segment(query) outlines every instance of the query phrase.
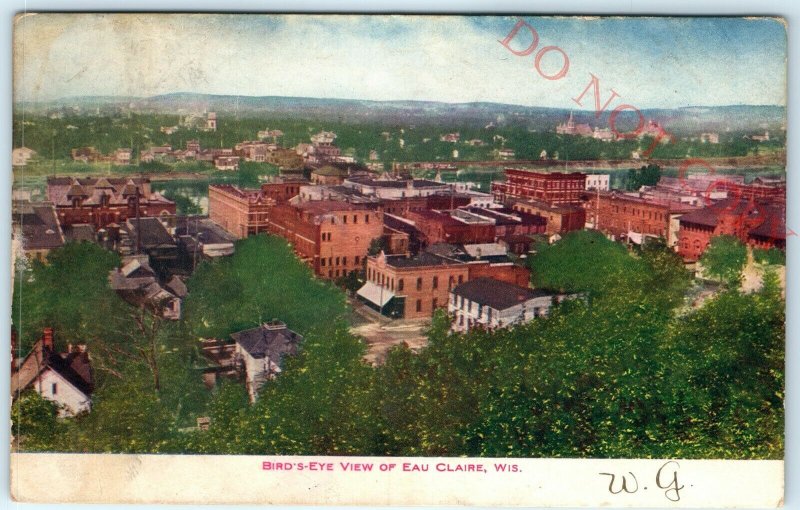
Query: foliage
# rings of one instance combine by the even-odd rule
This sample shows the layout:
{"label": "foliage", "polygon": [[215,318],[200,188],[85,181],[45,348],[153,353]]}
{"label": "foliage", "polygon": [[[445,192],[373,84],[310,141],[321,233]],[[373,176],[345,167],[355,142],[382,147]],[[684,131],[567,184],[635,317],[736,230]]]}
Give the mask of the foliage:
{"label": "foliage", "polygon": [[651,165],[642,166],[639,170],[629,169],[627,177],[627,190],[638,190],[643,186],[653,186],[657,184],[661,177],[661,169],[658,165],[650,164]]}
{"label": "foliage", "polygon": [[600,293],[615,285],[618,280],[625,277],[627,273],[640,271],[643,267],[640,261],[631,257],[624,246],[609,240],[599,232],[591,230],[569,232],[559,241],[551,245],[540,244],[538,253],[528,260],[532,271],[532,282],[533,286],[568,292],[590,291]]}
{"label": "foliage", "polygon": [[729,285],[737,285],[741,277],[741,273],[747,259],[747,249],[738,239],[732,236],[718,236],[711,239],[710,245],[701,257],[700,262],[706,271],[710,276],[715,277]]}
{"label": "foliage", "polygon": [[107,278],[110,270],[119,266],[119,256],[94,244],[83,242],[79,243],[68,243],[61,248],[51,251],[45,265],[34,260],[27,269],[18,265],[12,307],[12,319],[20,336],[20,352],[25,355],[40,337],[43,328],[52,327],[57,332],[56,341],[91,343],[110,337],[120,328],[119,321],[128,308],[109,286]]}
{"label": "foliage", "polygon": [[56,404],[43,398],[33,390],[22,392],[14,401],[11,410],[12,428],[11,432],[14,437],[19,449],[27,451],[58,451],[62,445],[61,440],[65,425],[57,419],[58,409]]}
{"label": "foliage", "polygon": [[356,271],[354,270],[349,272],[345,275],[335,280],[335,285],[341,288],[343,288],[351,292],[356,292],[364,285],[365,279],[364,271]]}
{"label": "foliage", "polygon": [[753,249],[753,256],[755,261],[761,264],[772,265],[786,265],[786,255],[785,251],[775,248],[771,248],[767,250],[761,249]]}
{"label": "foliage", "polygon": [[313,278],[308,267],[296,258],[284,240],[275,236],[259,235],[237,242],[234,255],[220,261],[201,264],[187,283],[189,294],[184,303],[185,318],[197,336],[224,338],[234,332],[254,327],[274,318],[284,321],[290,328],[303,334],[318,326],[326,325],[346,313],[344,294],[331,284]]}

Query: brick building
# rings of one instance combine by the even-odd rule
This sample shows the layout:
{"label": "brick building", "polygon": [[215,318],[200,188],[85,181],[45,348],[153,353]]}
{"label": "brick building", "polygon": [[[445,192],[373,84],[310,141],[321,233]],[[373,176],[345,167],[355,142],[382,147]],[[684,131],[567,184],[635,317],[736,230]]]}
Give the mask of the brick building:
{"label": "brick building", "polygon": [[269,211],[277,202],[262,190],[254,190],[244,189],[231,185],[215,184],[217,185],[209,185],[208,193],[209,197],[209,218],[215,223],[238,238],[242,238],[267,231]]}
{"label": "brick building", "polygon": [[296,253],[303,259],[309,263],[318,276],[331,279],[344,276],[351,271],[361,270],[372,240],[384,235],[383,217],[382,213],[361,205],[327,200],[313,201],[293,201],[273,206],[269,220],[269,231],[286,239],[293,245]]}
{"label": "brick building", "polygon": [[660,237],[664,239],[668,246],[674,246],[678,240],[678,217],[694,209],[694,206],[673,201],[669,201],[646,199],[617,192],[598,193],[592,200],[586,202],[587,225],[617,239],[627,239],[639,244],[647,237]]}
{"label": "brick building", "polygon": [[695,261],[699,259],[711,243],[712,238],[721,235],[730,235],[755,248],[768,249],[772,248],[785,249],[786,243],[785,208],[783,204],[739,198],[732,198],[682,215],[679,219],[680,228],[679,232],[678,253],[687,261]]}
{"label": "brick building", "polygon": [[527,170],[507,168],[505,172],[506,182],[493,182],[491,189],[496,202],[502,203],[512,199],[532,199],[555,205],[579,203],[585,194],[586,182],[586,174],[577,172],[570,173],[552,172],[536,172]]}
{"label": "brick building", "polygon": [[49,201],[55,205],[59,221],[62,227],[78,224],[91,224],[96,229],[103,228],[113,223],[119,224],[137,215],[141,217],[154,217],[173,216],[177,213],[175,203],[165,198],[159,193],[151,191],[149,178],[91,178],[49,177],[47,181],[47,194]]}
{"label": "brick building", "polygon": [[283,203],[299,195],[301,186],[308,185],[309,181],[303,177],[274,177],[270,182],[261,184],[261,191],[268,197],[272,199],[277,203]]}
{"label": "brick building", "polygon": [[416,227],[423,235],[424,243],[428,245],[438,243],[486,243],[495,241],[495,227],[494,222],[487,218],[469,213],[461,210],[447,211],[424,210],[422,211],[410,211],[404,216],[412,221]]}
{"label": "brick building", "polygon": [[550,235],[584,229],[586,222],[586,212],[581,206],[575,205],[554,205],[535,200],[517,200],[512,202],[512,209],[519,212],[537,216],[544,218],[546,222],[544,233]]}
{"label": "brick building", "polygon": [[475,278],[486,277],[497,279],[511,284],[527,286],[530,276],[527,270],[508,261],[479,260],[465,255],[466,251],[450,245],[436,246],[436,253],[425,251],[414,257],[380,255],[368,257],[366,273],[367,282],[358,292],[359,298],[369,306],[390,317],[411,319],[430,317],[436,309],[447,307],[449,292],[456,286]]}

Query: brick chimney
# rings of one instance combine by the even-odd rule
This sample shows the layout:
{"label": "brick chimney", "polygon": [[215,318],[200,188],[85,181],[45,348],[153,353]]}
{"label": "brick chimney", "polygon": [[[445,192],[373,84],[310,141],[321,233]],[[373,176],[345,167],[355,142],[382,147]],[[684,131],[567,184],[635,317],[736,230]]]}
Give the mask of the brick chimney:
{"label": "brick chimney", "polygon": [[42,336],[43,344],[43,349],[53,351],[53,328],[49,327],[45,327],[43,331],[43,338]]}

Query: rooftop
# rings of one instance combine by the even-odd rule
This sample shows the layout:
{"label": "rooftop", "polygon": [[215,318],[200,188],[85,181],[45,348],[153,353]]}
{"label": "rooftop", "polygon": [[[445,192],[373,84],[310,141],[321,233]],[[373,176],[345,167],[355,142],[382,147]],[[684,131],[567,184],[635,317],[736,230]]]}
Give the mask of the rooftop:
{"label": "rooftop", "polygon": [[489,278],[478,278],[456,286],[451,292],[456,295],[477,303],[488,306],[496,310],[504,310],[534,298],[554,295],[542,290],[532,290]]}
{"label": "rooftop", "polygon": [[293,355],[297,353],[299,343],[304,337],[287,328],[285,324],[279,321],[270,321],[258,327],[231,334],[232,339],[254,358],[259,359],[267,358],[276,361],[286,354]]}

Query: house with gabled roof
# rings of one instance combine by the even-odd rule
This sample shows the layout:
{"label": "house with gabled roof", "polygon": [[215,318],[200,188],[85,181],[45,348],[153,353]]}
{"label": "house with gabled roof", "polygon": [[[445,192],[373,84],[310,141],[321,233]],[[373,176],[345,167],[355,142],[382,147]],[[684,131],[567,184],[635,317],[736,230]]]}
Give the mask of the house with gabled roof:
{"label": "house with gabled roof", "polygon": [[251,402],[255,402],[260,389],[267,380],[272,379],[282,371],[281,367],[284,356],[297,354],[299,345],[304,337],[287,328],[286,324],[276,319],[262,324],[258,327],[230,334],[235,343],[235,356],[240,370],[244,372],[247,388]]}
{"label": "house with gabled roof", "polygon": [[56,403],[59,408],[59,416],[64,417],[74,416],[91,410],[91,397],[94,387],[93,373],[90,358],[85,345],[69,346],[67,352],[56,352],[54,345],[54,334],[52,328],[45,328],[41,339],[37,341],[30,353],[18,363],[12,359],[11,389],[12,400],[18,398],[21,393],[27,390],[33,390],[46,399]]}

